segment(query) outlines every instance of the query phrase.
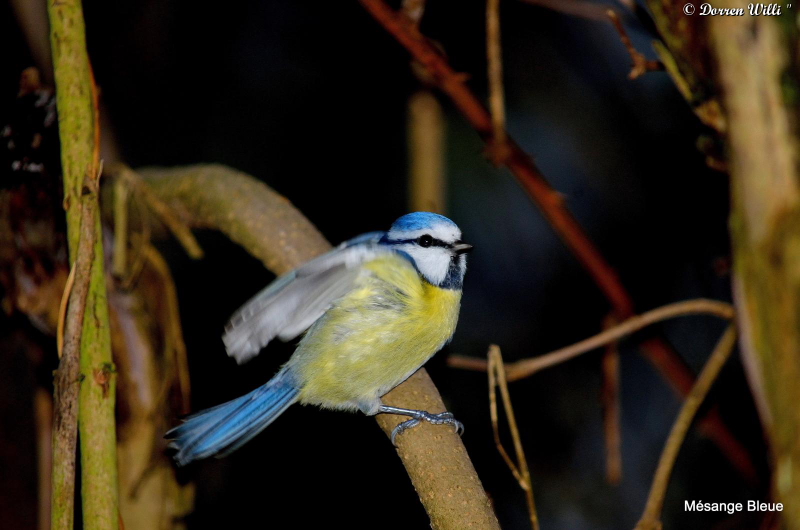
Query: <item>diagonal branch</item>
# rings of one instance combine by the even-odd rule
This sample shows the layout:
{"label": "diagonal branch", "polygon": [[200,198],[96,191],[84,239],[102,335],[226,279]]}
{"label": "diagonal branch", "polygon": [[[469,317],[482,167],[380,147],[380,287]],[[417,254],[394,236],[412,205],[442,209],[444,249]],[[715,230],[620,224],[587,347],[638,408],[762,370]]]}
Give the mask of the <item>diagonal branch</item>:
{"label": "diagonal branch", "polygon": [[643,515],[636,527],[637,530],[658,530],[662,528],[660,517],[669,480],[677,457],[686,435],[699,409],[724,365],[729,358],[736,344],[736,330],[735,325],[731,324],[718,343],[708,360],[690,393],[687,397],[676,419],[665,445],[654,477],[649,496]]}
{"label": "diagonal branch", "polygon": [[[597,249],[574,217],[564,204],[562,195],[552,188],[530,158],[511,137],[507,135],[508,148],[504,157],[495,159],[495,163],[509,168],[540,208],[545,216],[586,269],[623,319],[633,313],[632,300],[622,285],[616,273]],[[490,144],[495,140],[492,118],[482,103],[465,83],[465,76],[454,71],[446,59],[418,30],[405,16],[394,11],[382,0],[359,0],[362,4],[378,22],[397,39],[428,72],[432,81],[451,98],[454,104],[484,140]]]}

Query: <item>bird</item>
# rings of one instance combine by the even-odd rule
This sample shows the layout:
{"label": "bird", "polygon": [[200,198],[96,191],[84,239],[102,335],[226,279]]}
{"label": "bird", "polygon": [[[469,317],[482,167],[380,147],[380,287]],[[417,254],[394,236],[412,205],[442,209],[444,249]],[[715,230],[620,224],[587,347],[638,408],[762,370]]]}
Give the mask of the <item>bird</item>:
{"label": "bird", "polygon": [[438,413],[383,405],[380,398],[413,374],[452,338],[458,320],[467,261],[466,254],[474,248],[463,240],[460,228],[447,217],[431,212],[414,212],[399,217],[387,231],[370,232],[344,242],[331,251],[276,279],[234,313],[224,330],[223,341],[229,356],[242,365],[256,356],[275,338],[288,342],[302,335],[292,356],[267,383],[232,401],[195,413],[166,433],[175,462],[181,467],[201,458],[227,456],[259,434],[292,404],[315,405],[322,408],[364,413],[369,416],[383,413],[409,416],[392,431],[391,442],[396,445],[397,436],[423,422],[453,426],[460,435],[464,426],[449,412]]}

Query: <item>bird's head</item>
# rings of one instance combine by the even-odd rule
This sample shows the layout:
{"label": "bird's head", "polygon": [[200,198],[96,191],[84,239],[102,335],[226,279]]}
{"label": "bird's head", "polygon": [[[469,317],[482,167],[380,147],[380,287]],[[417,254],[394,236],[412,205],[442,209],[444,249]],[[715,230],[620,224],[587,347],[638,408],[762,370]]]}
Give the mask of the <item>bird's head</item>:
{"label": "bird's head", "polygon": [[466,268],[466,254],[473,246],[461,241],[461,231],[455,223],[442,215],[426,212],[415,212],[403,216],[396,220],[381,242],[393,246],[396,250],[409,256],[422,276],[430,283],[443,288],[461,289]]}

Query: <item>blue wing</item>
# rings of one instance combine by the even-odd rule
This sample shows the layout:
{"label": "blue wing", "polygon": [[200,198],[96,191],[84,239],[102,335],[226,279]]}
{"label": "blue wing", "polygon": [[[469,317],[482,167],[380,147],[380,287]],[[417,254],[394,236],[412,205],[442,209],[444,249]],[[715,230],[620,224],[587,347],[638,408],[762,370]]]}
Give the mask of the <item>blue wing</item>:
{"label": "blue wing", "polygon": [[235,312],[226,327],[223,339],[229,356],[233,357],[241,364],[256,356],[260,350],[276,337],[284,341],[293,339],[310,327],[333,303],[351,290],[359,273],[360,265],[382,254],[394,251],[379,243],[385,232],[371,232],[347,241],[331,251],[278,278]]}

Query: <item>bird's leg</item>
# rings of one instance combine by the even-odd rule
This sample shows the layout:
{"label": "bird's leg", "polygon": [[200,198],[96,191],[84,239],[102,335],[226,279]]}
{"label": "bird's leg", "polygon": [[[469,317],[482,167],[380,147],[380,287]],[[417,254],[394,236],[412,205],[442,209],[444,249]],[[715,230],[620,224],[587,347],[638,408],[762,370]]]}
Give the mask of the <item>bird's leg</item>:
{"label": "bird's leg", "polygon": [[454,426],[458,434],[463,434],[464,430],[463,424],[455,419],[452,413],[446,412],[436,414],[421,410],[407,409],[389,406],[385,405],[381,405],[377,413],[387,413],[408,416],[412,419],[403,422],[396,426],[391,435],[391,442],[395,445],[396,437],[405,431],[418,425],[424,420],[434,425],[448,424]]}

